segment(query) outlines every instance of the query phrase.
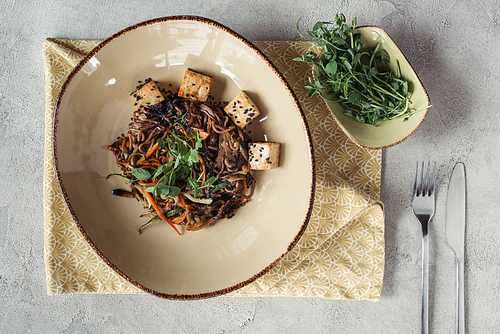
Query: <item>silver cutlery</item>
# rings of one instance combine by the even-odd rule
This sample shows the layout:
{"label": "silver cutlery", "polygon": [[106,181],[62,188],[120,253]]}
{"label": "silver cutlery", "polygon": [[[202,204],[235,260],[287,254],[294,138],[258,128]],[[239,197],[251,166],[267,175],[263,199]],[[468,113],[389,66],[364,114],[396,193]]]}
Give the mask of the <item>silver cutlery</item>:
{"label": "silver cutlery", "polygon": [[446,239],[448,244],[454,252],[456,257],[456,287],[457,291],[456,300],[456,333],[461,334],[465,333],[464,297],[464,270],[465,226],[466,204],[466,189],[465,168],[463,163],[457,163],[454,168],[449,184],[446,208]]}
{"label": "silver cutlery", "polygon": [[426,172],[424,175],[425,164],[422,162],[419,179],[419,163],[417,162],[412,202],[412,207],[415,217],[420,221],[422,229],[422,303],[421,326],[421,334],[428,334],[428,248],[427,242],[428,238],[428,224],[434,215],[435,209],[435,194],[434,189],[436,173],[436,162],[433,163],[433,169],[431,175],[431,162],[427,164]]}

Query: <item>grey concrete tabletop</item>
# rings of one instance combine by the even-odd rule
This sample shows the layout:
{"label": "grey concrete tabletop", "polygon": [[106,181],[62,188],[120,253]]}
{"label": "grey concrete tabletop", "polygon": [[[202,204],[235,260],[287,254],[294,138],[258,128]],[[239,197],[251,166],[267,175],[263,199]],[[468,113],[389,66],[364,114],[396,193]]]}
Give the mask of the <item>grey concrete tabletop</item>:
{"label": "grey concrete tabletop", "polygon": [[[500,267],[500,225],[498,215],[500,164],[500,97],[499,88],[500,76],[499,1],[433,0],[391,0],[387,1],[335,0],[298,1],[294,0],[257,1],[189,0],[152,1],[72,0],[21,1],[1,0],[0,5],[0,139],[0,171],[2,187],[0,194],[0,333],[228,333],[420,333],[421,257],[421,228],[412,213],[410,199],[416,160],[437,160],[437,212],[430,226],[430,329],[432,333],[453,333],[455,318],[455,259],[445,240],[445,205],[450,174],[456,162],[464,162],[467,173],[467,214],[465,266],[466,328],[469,333],[499,333]],[[223,297],[194,301],[170,301],[147,295],[81,295],[47,296],[43,255],[43,224],[42,179],[44,132],[44,74],[41,50],[44,38],[103,39],[128,26],[151,18],[183,14],[204,16],[226,25],[250,40],[300,40],[294,27],[298,18],[303,17],[304,26],[312,25],[317,21],[330,21],[338,11],[349,18],[358,17],[358,25],[378,25],[388,32],[412,64],[427,90],[433,106],[421,127],[411,138],[383,152],[381,197],[385,205],[386,251],[384,283],[380,302],[340,301],[317,298],[233,298]]]}

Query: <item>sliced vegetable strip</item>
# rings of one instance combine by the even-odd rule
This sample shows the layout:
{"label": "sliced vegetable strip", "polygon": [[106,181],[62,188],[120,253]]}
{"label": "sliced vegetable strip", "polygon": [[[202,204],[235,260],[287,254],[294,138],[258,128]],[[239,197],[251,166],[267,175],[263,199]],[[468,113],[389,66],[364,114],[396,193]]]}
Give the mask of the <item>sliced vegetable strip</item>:
{"label": "sliced vegetable strip", "polygon": [[182,235],[176,227],[173,222],[173,221],[165,217],[163,213],[158,206],[149,192],[144,192],[144,193],[147,198],[149,202],[153,207],[159,216],[166,222],[180,235]]}

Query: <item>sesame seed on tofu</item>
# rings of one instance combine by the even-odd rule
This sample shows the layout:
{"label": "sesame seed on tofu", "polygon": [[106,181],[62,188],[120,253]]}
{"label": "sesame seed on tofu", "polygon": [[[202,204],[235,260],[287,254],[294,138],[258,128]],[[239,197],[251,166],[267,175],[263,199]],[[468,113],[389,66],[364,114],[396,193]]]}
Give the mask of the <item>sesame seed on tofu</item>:
{"label": "sesame seed on tofu", "polygon": [[281,147],[280,143],[264,142],[258,143],[251,143],[247,146],[249,147],[248,152],[250,159],[249,161],[250,169],[255,170],[264,170],[271,169],[279,167],[280,161],[280,155]]}
{"label": "sesame seed on tofu", "polygon": [[156,85],[153,81],[149,81],[141,86],[135,91],[130,95],[130,97],[134,103],[135,106],[139,108],[141,107],[158,104],[166,99],[161,95],[160,91]]}
{"label": "sesame seed on tofu", "polygon": [[189,69],[187,69],[184,75],[182,83],[178,93],[178,96],[204,102],[208,99],[211,88],[214,82],[214,78],[194,71]]}
{"label": "sesame seed on tofu", "polygon": [[[240,93],[223,109],[239,127],[243,129],[257,117],[260,113],[257,107],[245,91],[240,91]],[[238,118],[245,120],[240,122],[237,121]]]}

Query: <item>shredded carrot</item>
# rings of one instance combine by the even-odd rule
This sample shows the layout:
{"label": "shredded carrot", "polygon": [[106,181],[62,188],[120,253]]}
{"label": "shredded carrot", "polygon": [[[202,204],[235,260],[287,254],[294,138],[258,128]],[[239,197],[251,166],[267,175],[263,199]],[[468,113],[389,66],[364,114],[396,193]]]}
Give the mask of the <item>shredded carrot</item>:
{"label": "shredded carrot", "polygon": [[137,181],[138,184],[144,187],[146,187],[155,186],[158,182],[160,180],[158,180],[151,182],[139,181],[141,180]]}
{"label": "shredded carrot", "polygon": [[145,191],[144,192],[148,200],[152,205],[155,210],[162,219],[166,222],[180,235],[182,235],[175,226],[172,220],[170,220],[167,218],[165,216],[159,208],[150,193],[149,193]]}
{"label": "shredded carrot", "polygon": [[245,178],[243,181],[244,185],[245,195],[247,194],[247,183]]}
{"label": "shredded carrot", "polygon": [[149,164],[156,166],[161,166],[161,164],[159,160],[155,158],[152,158],[148,159]]}
{"label": "shredded carrot", "polygon": [[177,200],[179,204],[184,210],[189,211],[189,209],[181,193],[177,196]]}
{"label": "shredded carrot", "polygon": [[140,158],[137,162],[138,165],[140,165],[147,161],[146,159],[150,157],[159,147],[159,143],[158,142],[151,146],[144,156]]}
{"label": "shredded carrot", "polygon": [[203,140],[207,138],[208,138],[209,134],[209,133],[199,128],[193,127],[192,128],[193,130],[198,131],[200,136]]}
{"label": "shredded carrot", "polygon": [[147,158],[148,158],[159,148],[159,144],[158,142],[154,144],[147,152],[145,156]]}
{"label": "shredded carrot", "polygon": [[180,216],[173,219],[172,220],[173,222],[177,224],[183,221],[187,216],[190,211],[190,210],[183,198],[182,194],[179,194],[177,197],[177,201],[180,206],[185,210],[184,213]]}
{"label": "shredded carrot", "polygon": [[118,162],[118,164],[124,167],[132,169],[132,166],[127,162]]}
{"label": "shredded carrot", "polygon": [[157,167],[161,166],[161,163],[156,159],[152,158],[147,160],[142,157],[136,162],[137,167],[138,166],[145,165],[157,166]]}
{"label": "shredded carrot", "polygon": [[198,156],[202,165],[203,175],[203,182],[207,181],[206,180],[206,167],[203,159],[199,153]]}
{"label": "shredded carrot", "polygon": [[173,219],[172,221],[177,224],[183,221],[187,216],[189,212],[186,209],[182,215]]}
{"label": "shredded carrot", "polygon": [[202,229],[203,227],[203,225],[195,227],[192,227],[192,224],[186,224],[185,228],[187,229],[185,230],[193,231],[197,231]]}

